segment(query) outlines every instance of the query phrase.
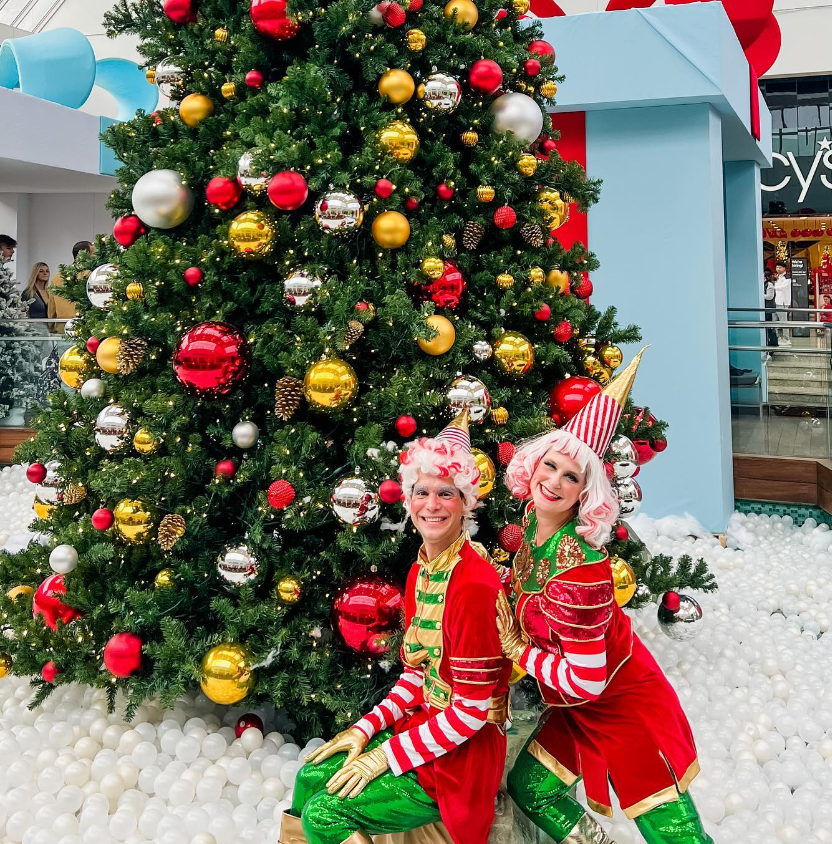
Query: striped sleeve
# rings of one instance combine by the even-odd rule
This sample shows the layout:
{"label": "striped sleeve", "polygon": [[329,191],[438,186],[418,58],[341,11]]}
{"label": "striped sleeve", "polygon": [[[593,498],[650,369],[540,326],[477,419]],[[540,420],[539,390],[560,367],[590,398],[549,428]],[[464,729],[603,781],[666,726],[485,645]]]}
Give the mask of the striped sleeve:
{"label": "striped sleeve", "polygon": [[521,657],[518,664],[538,681],[571,697],[582,700],[594,700],[598,698],[605,687],[607,676],[605,638],[576,642],[561,641],[562,654],[549,653],[533,646],[528,646]]}
{"label": "striped sleeve", "polygon": [[358,721],[354,726],[364,732],[368,739],[372,739],[374,735],[392,725],[404,717],[405,710],[417,707],[423,702],[423,686],[424,678],[422,670],[417,668],[406,667],[399,679],[385,699],[370,712]]}

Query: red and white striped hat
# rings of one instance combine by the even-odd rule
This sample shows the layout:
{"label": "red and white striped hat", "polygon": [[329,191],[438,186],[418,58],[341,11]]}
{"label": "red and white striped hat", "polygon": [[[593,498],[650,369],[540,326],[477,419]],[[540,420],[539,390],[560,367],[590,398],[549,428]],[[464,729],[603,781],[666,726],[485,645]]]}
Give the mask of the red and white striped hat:
{"label": "red and white striped hat", "polygon": [[471,444],[469,432],[469,410],[466,406],[434,439],[437,441],[442,441],[459,446],[468,454],[471,455]]}
{"label": "red and white striped hat", "polygon": [[591,448],[598,457],[603,459],[618,424],[631,389],[643,354],[650,347],[645,347],[635,357],[626,368],[599,393],[594,396],[562,429],[571,433]]}

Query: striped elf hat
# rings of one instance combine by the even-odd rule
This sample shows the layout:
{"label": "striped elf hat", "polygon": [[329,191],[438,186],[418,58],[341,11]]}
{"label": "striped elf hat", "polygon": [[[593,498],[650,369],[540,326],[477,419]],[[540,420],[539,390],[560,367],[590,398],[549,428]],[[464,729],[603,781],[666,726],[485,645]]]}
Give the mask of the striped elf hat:
{"label": "striped elf hat", "polygon": [[468,454],[471,455],[471,442],[469,432],[469,410],[466,406],[434,439],[440,441],[459,446]]}
{"label": "striped elf hat", "polygon": [[635,379],[636,373],[642,357],[648,346],[641,350],[624,370],[599,393],[594,396],[562,429],[571,433],[591,448],[596,455],[603,460],[620,419],[627,399]]}

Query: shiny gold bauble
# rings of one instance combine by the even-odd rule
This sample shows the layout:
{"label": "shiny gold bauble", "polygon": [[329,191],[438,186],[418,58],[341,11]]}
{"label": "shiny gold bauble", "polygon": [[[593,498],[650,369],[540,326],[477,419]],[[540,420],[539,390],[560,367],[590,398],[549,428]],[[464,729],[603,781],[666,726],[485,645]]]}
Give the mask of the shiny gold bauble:
{"label": "shiny gold bauble", "polygon": [[569,217],[569,203],[561,195],[559,191],[549,188],[545,188],[538,192],[538,199],[540,206],[544,213],[546,224],[550,229],[557,229],[567,221]]}
{"label": "shiny gold bauble", "polygon": [[99,345],[96,351],[96,360],[100,368],[106,372],[112,374],[116,374],[119,372],[118,361],[118,355],[122,345],[121,339],[116,337],[106,337]]}
{"label": "shiny gold bauble", "polygon": [[512,8],[516,15],[519,17],[526,14],[529,10],[530,6],[530,0],[512,0]]}
{"label": "shiny gold bauble", "polygon": [[278,583],[276,589],[276,594],[283,603],[290,604],[296,603],[300,600],[301,594],[301,584],[295,577],[284,577]]}
{"label": "shiny gold bauble", "polygon": [[584,357],[583,362],[585,368],[586,374],[598,382],[603,386],[607,384],[612,376],[612,369],[604,365],[602,361],[594,354],[589,354]]}
{"label": "shiny gold bauble", "polygon": [[148,83],[155,85],[156,81],[156,67],[150,67],[146,69],[145,77]]}
{"label": "shiny gold bauble", "polygon": [[473,448],[471,452],[477,467],[480,472],[480,476],[477,494],[477,498],[482,498],[489,494],[493,488],[496,480],[496,469],[492,460],[486,453],[479,449]]}
{"label": "shiny gold bauble", "polygon": [[135,433],[133,440],[133,445],[136,451],[144,455],[149,455],[155,452],[161,444],[161,440],[152,433],[148,428],[143,427]]}
{"label": "shiny gold bauble", "polygon": [[522,154],[516,163],[516,168],[521,175],[526,176],[532,176],[536,172],[538,164],[537,158],[533,155],[527,154]]}
{"label": "shiny gold bauble", "polygon": [[80,389],[83,383],[86,379],[89,367],[89,357],[77,346],[73,346],[66,350],[62,355],[60,359],[58,369],[59,375],[64,384],[73,389]]}
{"label": "shiny gold bauble", "polygon": [[546,274],[546,281],[548,285],[556,289],[562,294],[566,294],[569,290],[570,280],[568,273],[557,268],[553,268]]}
{"label": "shiny gold bauble", "polygon": [[267,215],[259,211],[246,211],[236,217],[232,222],[229,228],[229,241],[234,250],[243,257],[249,259],[259,259],[270,253],[274,240],[274,229]]}
{"label": "shiny gold bauble", "polygon": [[330,412],[342,410],[354,399],[358,391],[358,378],[352,366],[344,361],[336,358],[331,358],[314,363],[306,372],[303,388],[305,398],[314,409]]}
{"label": "shiny gold bauble", "polygon": [[544,283],[545,278],[545,274],[542,268],[538,267],[531,267],[528,271],[528,277],[530,284],[535,285]]}
{"label": "shiny gold bauble", "polygon": [[151,540],[156,523],[156,515],[153,509],[136,499],[121,499],[114,509],[114,527],[119,536],[128,543],[138,545],[144,544]]}
{"label": "shiny gold bauble", "polygon": [[499,288],[503,290],[506,290],[513,286],[515,282],[515,280],[513,276],[507,273],[502,273],[497,276],[496,281]]}
{"label": "shiny gold bauble", "polygon": [[405,121],[394,121],[381,128],[378,137],[379,144],[383,150],[399,162],[406,163],[412,160],[419,151],[419,138],[415,128]]}
{"label": "shiny gold bauble", "polygon": [[125,292],[127,299],[135,301],[145,300],[144,288],[142,282],[135,281],[128,284]]}
{"label": "shiny gold bauble", "polygon": [[598,355],[603,364],[613,370],[619,367],[623,361],[623,354],[620,348],[612,344],[604,344],[598,351]]}
{"label": "shiny gold bauble", "polygon": [[380,95],[387,98],[392,104],[402,104],[408,102],[413,96],[415,92],[415,83],[412,77],[407,71],[399,69],[390,69],[383,74],[378,84],[378,90]]}
{"label": "shiny gold bauble", "polygon": [[505,331],[494,343],[494,357],[500,370],[509,375],[516,377],[520,377],[528,373],[534,364],[534,352],[532,342],[521,333],[514,331]]}
{"label": "shiny gold bauble", "polygon": [[229,34],[228,30],[224,27],[218,27],[214,32],[214,40],[221,43],[227,42]]}
{"label": "shiny gold bauble", "polygon": [[228,81],[223,84],[221,88],[221,92],[222,96],[226,99],[231,99],[235,97],[237,93],[236,83],[232,81]]}
{"label": "shiny gold bauble", "polygon": [[396,211],[385,211],[378,215],[372,223],[372,236],[376,243],[383,249],[398,249],[406,243],[410,235],[410,223],[404,215]]}
{"label": "shiny gold bauble", "polygon": [[34,591],[33,587],[26,585],[19,585],[9,590],[6,594],[8,598],[16,602],[19,597],[27,597],[33,595]]}
{"label": "shiny gold bauble", "polygon": [[509,413],[506,408],[502,407],[492,408],[490,412],[491,417],[495,424],[501,426],[507,424],[509,417]]}
{"label": "shiny gold bauble", "polygon": [[204,120],[214,114],[214,103],[210,98],[202,94],[193,93],[187,96],[182,100],[179,109],[180,116],[184,123],[190,127],[196,127]]}
{"label": "shiny gold bauble", "polygon": [[554,97],[557,93],[558,88],[557,83],[552,80],[547,80],[540,85],[539,94],[545,98],[550,99]]}
{"label": "shiny gold bauble", "polygon": [[629,564],[622,558],[615,556],[611,556],[609,560],[612,572],[614,587],[614,595],[616,602],[619,607],[623,607],[632,599],[637,587],[637,581],[633,570]]}
{"label": "shiny gold bauble", "polygon": [[35,495],[33,504],[33,508],[38,518],[45,521],[49,520],[57,505],[46,502]]}
{"label": "shiny gold bauble", "polygon": [[495,563],[502,564],[507,564],[509,561],[511,556],[509,552],[499,546],[494,546],[489,552],[492,559]]}
{"label": "shiny gold bauble", "polygon": [[451,250],[456,249],[456,240],[454,236],[449,234],[442,234],[442,245],[444,249]]}
{"label": "shiny gold bauble", "polygon": [[11,655],[6,652],[0,652],[0,678],[3,678],[7,676],[11,673],[13,664]]}
{"label": "shiny gold bauble", "polygon": [[493,186],[485,185],[481,185],[477,187],[476,194],[478,201],[486,203],[491,202],[495,197],[495,190]]}
{"label": "shiny gold bauble", "polygon": [[420,29],[411,29],[406,34],[406,40],[409,51],[418,52],[425,48],[427,41],[425,34]]}
{"label": "shiny gold bauble", "polygon": [[450,0],[444,8],[444,14],[447,19],[450,19],[456,15],[456,23],[461,26],[466,30],[470,30],[478,22],[478,10],[475,4],[472,0]]}
{"label": "shiny gold bauble", "polygon": [[174,585],[174,571],[170,568],[165,568],[158,572],[154,580],[154,586],[158,589],[163,589],[172,588]]}
{"label": "shiny gold bauble", "polygon": [[472,130],[467,130],[461,134],[461,140],[464,146],[468,147],[472,147],[476,146],[479,140],[479,136],[477,132]]}
{"label": "shiny gold bauble", "polygon": [[450,320],[443,316],[437,314],[428,317],[426,321],[427,325],[438,332],[438,335],[431,339],[427,340],[419,337],[417,341],[419,348],[426,353],[433,356],[438,356],[446,353],[453,347],[455,340],[455,329]]}
{"label": "shiny gold bauble", "polygon": [[232,705],[244,699],[254,686],[255,679],[252,668],[253,658],[247,648],[237,643],[223,643],[212,648],[206,653],[201,662],[201,675],[200,687],[204,694],[215,703],[223,705]]}
{"label": "shiny gold bauble", "polygon": [[441,258],[435,257],[428,257],[423,259],[420,266],[420,270],[423,276],[430,280],[435,280],[441,277],[444,272],[444,262]]}
{"label": "shiny gold bauble", "polygon": [[515,684],[522,680],[527,674],[527,672],[517,664],[512,664],[512,668],[511,673],[509,679],[509,684]]}

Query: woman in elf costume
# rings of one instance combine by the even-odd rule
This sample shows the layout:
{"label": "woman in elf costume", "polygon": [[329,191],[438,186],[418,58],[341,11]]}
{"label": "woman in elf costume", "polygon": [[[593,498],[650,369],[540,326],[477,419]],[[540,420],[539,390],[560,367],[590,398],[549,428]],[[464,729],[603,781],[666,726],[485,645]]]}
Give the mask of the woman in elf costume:
{"label": "woman in elf costume", "polygon": [[281,844],[369,844],[371,835],[402,832],[442,820],[454,844],[486,844],[505,762],[510,662],[503,657],[497,625],[497,600],[503,589],[484,549],[471,543],[464,527],[476,506],[479,475],[471,451],[466,410],[434,439],[412,441],[402,456],[401,479],[407,509],[424,542],[406,585],[405,636],[401,654],[404,672],[387,697],[367,715],[309,756],[295,783],[292,809],[282,817]]}
{"label": "woman in elf costume", "polygon": [[537,680],[547,708],[508,776],[508,791],[521,810],[554,840],[571,844],[613,844],[602,828],[568,792],[582,776],[591,808],[611,817],[609,785],[613,787],[623,810],[650,844],[703,844],[710,841],[686,788],[699,770],[691,731],[676,694],[652,656],[632,630],[629,617],[616,605],[610,563],[603,545],[618,514],[618,504],[601,462],[619,421],[641,357],[641,352],[616,380],[594,398],[561,429],[546,434],[519,448],[507,469],[507,483],[514,496],[531,501],[526,510],[524,541],[513,562],[512,581],[517,601],[515,615],[503,595],[498,610],[504,653]]}

